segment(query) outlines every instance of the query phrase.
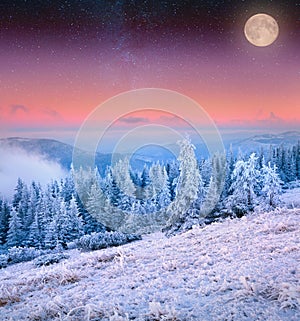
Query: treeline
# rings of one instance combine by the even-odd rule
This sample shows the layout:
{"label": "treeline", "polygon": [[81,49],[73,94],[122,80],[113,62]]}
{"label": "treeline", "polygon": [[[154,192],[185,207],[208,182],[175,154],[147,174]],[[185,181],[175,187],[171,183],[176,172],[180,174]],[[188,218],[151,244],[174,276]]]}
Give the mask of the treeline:
{"label": "treeline", "polygon": [[[141,172],[131,169],[128,159],[120,160],[115,166],[107,168],[105,175],[101,177],[96,169],[71,169],[68,177],[59,181],[54,181],[44,188],[37,181],[27,185],[23,180],[18,180],[12,200],[0,199],[0,243],[5,249],[18,246],[52,249],[58,246],[66,247],[68,243],[93,232],[101,232],[112,229],[136,224],[138,216],[139,225],[160,224],[170,231],[174,231],[189,228],[195,224],[212,221],[217,217],[229,215],[241,216],[259,207],[266,211],[279,205],[279,195],[284,184],[296,180],[300,180],[300,143],[288,149],[283,146],[269,148],[256,154],[234,156],[230,149],[226,155],[215,155],[210,159],[196,160],[194,147],[188,139],[180,143],[180,152],[178,160],[165,164],[156,163],[149,167],[145,166]],[[152,217],[158,221],[163,217],[168,218],[159,222],[151,222]],[[150,216],[155,212],[157,216]]]}

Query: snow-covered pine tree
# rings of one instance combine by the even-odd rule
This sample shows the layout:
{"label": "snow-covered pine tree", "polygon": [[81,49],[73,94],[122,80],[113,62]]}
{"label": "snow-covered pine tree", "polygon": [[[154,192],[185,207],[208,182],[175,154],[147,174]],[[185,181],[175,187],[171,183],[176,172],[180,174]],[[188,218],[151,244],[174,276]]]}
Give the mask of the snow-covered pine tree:
{"label": "snow-covered pine tree", "polygon": [[179,169],[179,165],[177,161],[173,160],[172,161],[167,163],[166,168],[167,173],[169,182],[169,187],[170,191],[171,201],[173,201],[176,196],[176,188],[178,180],[179,174],[180,174]]}
{"label": "snow-covered pine tree", "polygon": [[78,213],[73,207],[71,212],[63,198],[60,198],[60,208],[59,212],[55,217],[57,237],[58,243],[64,248],[66,248],[68,242],[73,241],[81,235],[81,224],[78,217]]}
{"label": "snow-covered pine tree", "polygon": [[119,191],[118,195],[113,197],[113,205],[118,206],[122,210],[126,212],[130,212],[132,205],[133,199],[135,196],[136,189],[134,184],[130,175],[131,170],[129,164],[129,158],[121,159],[115,164],[116,165],[112,168],[113,188],[112,192]]}
{"label": "snow-covered pine tree", "polygon": [[[152,165],[149,172],[150,183],[148,189],[148,194],[151,200],[151,204],[152,212],[157,211],[165,207],[170,204],[171,198],[169,182],[168,176],[165,167],[160,165],[157,161],[157,163]],[[149,206],[148,209],[149,211]]]}
{"label": "snow-covered pine tree", "polygon": [[232,184],[231,177],[232,179],[232,174],[234,169],[235,159],[232,147],[232,145],[230,145],[230,148],[228,152],[227,159],[226,173],[224,186],[223,191],[221,197],[222,200],[224,200],[228,197],[231,184]]}
{"label": "snow-covered pine tree", "polygon": [[287,182],[291,182],[297,179],[297,170],[296,159],[296,155],[294,154],[292,149],[289,149],[286,153],[286,161],[284,165],[283,170],[285,174],[286,180]]}
{"label": "snow-covered pine tree", "polygon": [[199,170],[201,173],[202,179],[205,187],[207,187],[209,185],[211,174],[212,176],[212,164],[211,159],[201,159],[201,161],[199,163]]}
{"label": "snow-covered pine tree", "polygon": [[262,191],[263,199],[264,199],[267,206],[267,207],[272,208],[276,207],[279,203],[279,200],[278,195],[282,193],[282,189],[281,185],[284,183],[281,180],[277,171],[276,165],[271,166],[270,162],[269,161],[268,165],[263,165],[262,172],[262,187],[263,185]]}
{"label": "snow-covered pine tree", "polygon": [[145,164],[144,166],[141,175],[140,179],[140,183],[137,187],[136,185],[136,198],[141,200],[146,201],[149,197],[150,193],[149,192],[150,179],[149,174],[149,170],[147,166]]}
{"label": "snow-covered pine tree", "polygon": [[38,216],[38,212],[35,212],[34,217],[34,219],[30,226],[29,233],[29,234],[25,242],[27,246],[37,248],[42,248],[43,242],[41,230],[42,229],[39,214]]}
{"label": "snow-covered pine tree", "polygon": [[57,221],[57,215],[55,215],[52,219],[52,220],[47,226],[45,232],[45,236],[44,245],[46,249],[53,249],[59,245],[57,229],[57,224],[56,219]]}
{"label": "snow-covered pine tree", "polygon": [[7,245],[10,249],[10,247],[21,246],[22,244],[22,237],[21,233],[22,229],[22,225],[21,220],[15,207],[12,207],[10,213],[9,223],[9,227],[7,235]]}
{"label": "snow-covered pine tree", "polygon": [[[193,203],[188,212],[187,219],[189,221],[189,225],[188,228],[192,227],[194,225],[199,223],[199,219],[201,216],[201,212],[203,203],[205,196],[205,189],[204,184],[201,173],[200,171],[199,184],[197,193],[197,197],[196,199]],[[202,168],[201,167],[198,163],[198,168]]]}
{"label": "snow-covered pine tree", "polygon": [[7,235],[9,228],[10,209],[10,208],[6,200],[2,199],[0,199],[0,245],[6,244],[5,243],[7,239]]}
{"label": "snow-covered pine tree", "polygon": [[259,185],[260,173],[257,169],[256,163],[257,159],[254,152],[249,157],[248,161],[238,160],[235,165],[232,176],[232,184],[230,189],[232,193],[229,197],[226,205],[238,216],[242,216],[248,212],[253,210],[257,200],[257,195],[256,193],[258,185]]}
{"label": "snow-covered pine tree", "polygon": [[76,200],[73,195],[72,196],[69,202],[68,210],[68,214],[70,218],[70,226],[69,235],[71,240],[73,240],[77,239],[82,236],[84,231],[83,228],[83,222],[78,209],[77,205]]}
{"label": "snow-covered pine tree", "polygon": [[217,206],[224,188],[224,184],[226,176],[226,156],[222,154],[215,154],[212,159],[212,173],[208,187],[207,187],[205,195],[206,195],[201,211],[201,214],[205,217],[210,216],[210,220],[214,218],[214,212],[217,208]]}
{"label": "snow-covered pine tree", "polygon": [[41,200],[40,198],[42,191],[41,185],[33,181],[30,186],[29,191],[29,196],[27,210],[26,212],[20,211],[22,210],[22,206],[24,195],[22,195],[22,197],[19,208],[18,213],[19,211],[19,217],[21,218],[22,228],[22,245],[27,246],[28,244],[27,245],[29,238],[30,230],[31,226],[35,219],[35,217],[39,209],[40,202]]}
{"label": "snow-covered pine tree", "polygon": [[22,194],[24,186],[26,185],[21,178],[18,178],[16,188],[15,187],[15,192],[13,196],[12,205],[15,209],[16,210],[18,210],[19,204],[22,198]]}
{"label": "snow-covered pine tree", "polygon": [[130,173],[129,158],[124,158],[126,159],[120,159],[115,165],[112,169],[112,173],[113,177],[115,180],[118,187],[123,193],[129,197],[134,197],[135,195],[135,186],[131,178]]}
{"label": "snow-covered pine tree", "polygon": [[158,200],[159,210],[164,208],[168,206],[171,202],[171,195],[170,190],[169,181],[168,177],[167,172],[164,166],[162,168],[162,183],[161,190],[158,195]]}
{"label": "snow-covered pine tree", "polygon": [[75,185],[73,177],[73,169],[71,169],[70,174],[62,181],[61,188],[61,195],[64,199],[67,204],[69,204],[72,198],[75,193]]}
{"label": "snow-covered pine tree", "polygon": [[114,177],[113,177],[111,169],[108,172],[107,170],[107,174],[105,178],[104,187],[103,191],[105,195],[108,199],[111,205],[117,207],[119,204],[119,199],[121,191],[120,190]]}
{"label": "snow-covered pine tree", "polygon": [[156,198],[157,195],[161,192],[162,186],[164,182],[163,167],[157,162],[150,167],[149,174],[150,182],[150,186],[151,192],[150,190],[151,196],[152,198]]}
{"label": "snow-covered pine tree", "polygon": [[101,217],[101,213],[104,213],[105,204],[106,198],[99,185],[97,184],[93,184],[90,191],[88,200],[86,206],[86,208],[90,215],[96,219],[98,219]]}
{"label": "snow-covered pine tree", "polygon": [[188,211],[197,197],[198,190],[200,178],[200,175],[197,162],[194,151],[195,147],[188,138],[178,142],[180,147],[180,151],[178,159],[180,162],[180,175],[178,181],[176,196],[175,200],[168,206],[167,211],[170,217],[168,221],[165,229],[169,235],[170,234],[174,233],[180,229],[185,222],[187,217]]}

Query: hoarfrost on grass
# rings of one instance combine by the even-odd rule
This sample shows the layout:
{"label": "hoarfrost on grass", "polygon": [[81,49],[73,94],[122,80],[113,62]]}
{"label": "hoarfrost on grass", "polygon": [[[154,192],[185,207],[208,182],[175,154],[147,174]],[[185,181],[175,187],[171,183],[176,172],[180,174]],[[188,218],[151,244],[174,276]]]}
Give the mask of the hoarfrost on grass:
{"label": "hoarfrost on grass", "polygon": [[300,319],[300,272],[299,268],[300,254],[299,244],[300,222],[300,209],[290,209],[264,213],[256,213],[240,219],[227,219],[220,223],[216,223],[203,227],[196,227],[185,233],[169,238],[159,233],[144,236],[142,240],[113,248],[108,248],[90,252],[80,252],[76,249],[65,252],[70,258],[49,266],[36,267],[33,261],[16,264],[0,270],[0,312],[2,320],[19,320],[28,318],[32,320],[134,320],[138,321],[173,320],[198,320],[250,320],[295,321]]}

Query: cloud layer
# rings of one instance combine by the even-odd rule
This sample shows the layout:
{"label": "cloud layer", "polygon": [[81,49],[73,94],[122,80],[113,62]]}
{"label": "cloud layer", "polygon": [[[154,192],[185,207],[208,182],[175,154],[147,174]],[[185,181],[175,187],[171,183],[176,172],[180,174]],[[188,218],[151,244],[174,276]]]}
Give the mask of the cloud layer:
{"label": "cloud layer", "polygon": [[0,147],[0,195],[8,198],[12,198],[17,181],[19,177],[29,185],[33,180],[44,185],[48,183],[53,179],[58,179],[63,177],[67,174],[58,163],[51,162],[38,155],[29,155],[24,150],[7,148]]}

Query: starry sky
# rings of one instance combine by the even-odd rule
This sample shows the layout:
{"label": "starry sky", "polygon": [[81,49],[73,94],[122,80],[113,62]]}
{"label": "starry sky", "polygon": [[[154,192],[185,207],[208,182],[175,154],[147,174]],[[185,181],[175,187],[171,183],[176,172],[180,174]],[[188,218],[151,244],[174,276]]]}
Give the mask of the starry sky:
{"label": "starry sky", "polygon": [[[222,131],[280,131],[299,129],[300,85],[300,1],[250,0],[203,1],[199,0],[118,0],[15,1],[0,1],[0,137],[16,136],[56,138],[63,141],[72,142],[80,125],[94,108],[111,97],[128,90],[150,87],[170,89],[191,97],[205,109]],[[276,20],[280,30],[279,37],[272,45],[263,48],[255,47],[246,40],[243,29],[248,18],[259,12],[271,14]],[[131,115],[115,126],[123,128],[159,120],[166,125],[176,127],[176,120],[154,113]]]}

